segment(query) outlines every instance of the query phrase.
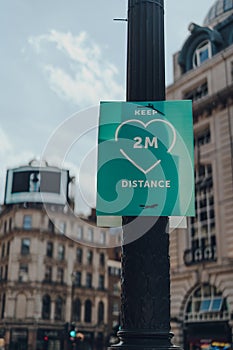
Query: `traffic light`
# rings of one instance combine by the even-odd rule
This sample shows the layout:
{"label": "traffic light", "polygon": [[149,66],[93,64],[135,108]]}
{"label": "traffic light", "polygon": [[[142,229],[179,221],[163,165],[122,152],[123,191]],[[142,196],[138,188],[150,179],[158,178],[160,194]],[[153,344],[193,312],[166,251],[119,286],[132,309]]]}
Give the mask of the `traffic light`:
{"label": "traffic light", "polygon": [[70,339],[71,341],[75,341],[76,337],[76,333],[77,333],[75,324],[73,322],[70,327],[69,333]]}
{"label": "traffic light", "polygon": [[43,349],[46,350],[48,349],[49,343],[49,337],[46,335],[44,335],[43,340],[44,340],[44,344]]}

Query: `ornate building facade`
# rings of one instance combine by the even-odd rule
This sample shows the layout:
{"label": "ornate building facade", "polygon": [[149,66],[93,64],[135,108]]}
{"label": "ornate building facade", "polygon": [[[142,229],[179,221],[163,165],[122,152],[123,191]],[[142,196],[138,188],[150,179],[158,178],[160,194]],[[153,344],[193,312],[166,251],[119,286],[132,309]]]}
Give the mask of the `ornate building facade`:
{"label": "ornate building facade", "polygon": [[[109,230],[96,227],[94,214],[87,219],[82,219],[75,216],[67,203],[68,196],[62,197],[60,190],[68,188],[69,178],[66,172],[47,166],[43,169],[29,165],[8,172],[6,190],[5,203],[0,214],[0,340],[5,343],[5,349],[40,350],[44,349],[53,350],[76,349],[75,340],[68,335],[72,325],[79,332],[85,336],[77,347],[85,349],[102,349],[112,328],[112,318],[109,322],[109,298],[108,249],[110,237]],[[65,182],[65,187],[59,181],[59,177]],[[44,201],[38,197],[44,193]]]}
{"label": "ornate building facade", "polygon": [[211,7],[202,25],[191,23],[189,27],[190,34],[179,52],[174,55],[174,83],[167,88],[167,100],[193,99],[193,119],[195,143],[195,195],[196,217],[188,218],[188,229],[177,229],[171,233],[170,241],[171,269],[171,296],[172,330],[175,334],[175,343],[180,344],[185,350],[208,349],[228,349],[232,344],[233,322],[233,206],[233,36],[233,0],[217,0]]}

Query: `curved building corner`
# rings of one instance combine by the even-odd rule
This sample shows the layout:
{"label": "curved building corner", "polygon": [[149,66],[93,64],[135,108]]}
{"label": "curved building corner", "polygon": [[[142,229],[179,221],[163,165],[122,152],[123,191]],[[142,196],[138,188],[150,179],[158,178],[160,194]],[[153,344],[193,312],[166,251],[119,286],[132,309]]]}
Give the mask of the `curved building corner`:
{"label": "curved building corner", "polygon": [[195,144],[195,195],[196,217],[188,219],[188,229],[177,229],[171,233],[170,253],[171,257],[171,299],[172,331],[175,335],[174,342],[187,350],[199,350],[203,349],[216,350],[228,349],[232,348],[233,318],[233,226],[232,220],[233,214],[233,94],[233,1],[217,0],[206,15],[203,26],[191,22],[189,29],[190,33],[180,51],[173,56],[174,70],[174,83],[167,87],[167,100],[189,99],[193,100],[193,120]]}

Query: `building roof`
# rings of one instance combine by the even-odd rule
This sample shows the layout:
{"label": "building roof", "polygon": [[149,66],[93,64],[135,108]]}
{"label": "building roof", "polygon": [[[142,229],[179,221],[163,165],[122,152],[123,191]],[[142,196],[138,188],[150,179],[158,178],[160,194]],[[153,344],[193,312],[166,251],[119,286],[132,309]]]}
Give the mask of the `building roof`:
{"label": "building roof", "polygon": [[216,0],[209,10],[204,20],[203,25],[205,26],[209,26],[213,27],[214,26],[218,23],[221,22],[227,17],[232,14],[233,14],[233,0]]}

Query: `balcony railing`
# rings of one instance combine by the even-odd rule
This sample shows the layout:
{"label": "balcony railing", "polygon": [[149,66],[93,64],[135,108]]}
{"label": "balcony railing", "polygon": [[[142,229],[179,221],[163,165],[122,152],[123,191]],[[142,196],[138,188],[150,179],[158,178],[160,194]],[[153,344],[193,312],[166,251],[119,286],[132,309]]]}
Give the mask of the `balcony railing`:
{"label": "balcony railing", "polygon": [[229,320],[230,318],[229,312],[227,311],[224,311],[220,312],[210,312],[204,313],[198,312],[186,313],[185,316],[185,322],[199,322],[214,321],[218,321]]}
{"label": "balcony railing", "polygon": [[194,249],[189,249],[185,250],[184,255],[184,262],[186,266],[188,266],[200,263],[207,262],[213,262],[217,260],[216,250],[216,246],[214,246],[208,245],[210,246],[196,248]]}

